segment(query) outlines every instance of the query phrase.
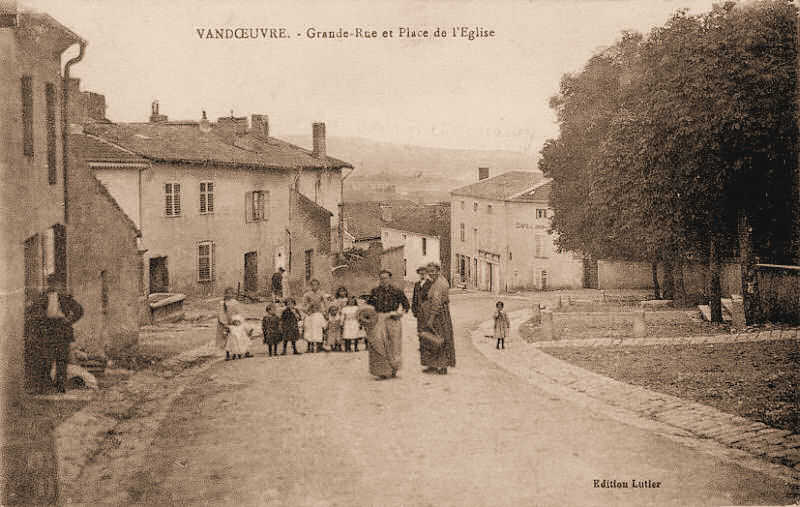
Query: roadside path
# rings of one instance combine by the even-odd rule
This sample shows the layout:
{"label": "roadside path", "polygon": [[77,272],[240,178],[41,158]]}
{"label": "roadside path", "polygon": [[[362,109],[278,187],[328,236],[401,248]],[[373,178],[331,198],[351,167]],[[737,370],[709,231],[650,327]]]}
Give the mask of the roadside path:
{"label": "roadside path", "polygon": [[[725,413],[708,406],[621,382],[564,362],[537,349],[542,347],[666,345],[694,343],[728,343],[742,341],[735,335],[720,335],[716,337],[574,340],[564,340],[527,343],[522,340],[518,326],[512,326],[510,339],[505,351],[495,351],[493,341],[485,337],[490,331],[490,323],[486,322],[472,333],[474,346],[490,360],[535,385],[587,405],[612,416],[627,411],[623,418],[630,423],[632,414],[665,425],[659,429],[663,434],[683,438],[692,437],[702,439],[708,444],[717,443],[721,448],[706,447],[719,456],[726,455],[752,469],[764,471],[779,479],[800,485],[800,435],[770,427],[762,423]],[[795,339],[795,330],[763,334],[768,339]],[[511,315],[513,322],[523,322],[530,317],[530,310],[519,310]],[[743,332],[740,336],[758,334]]]}

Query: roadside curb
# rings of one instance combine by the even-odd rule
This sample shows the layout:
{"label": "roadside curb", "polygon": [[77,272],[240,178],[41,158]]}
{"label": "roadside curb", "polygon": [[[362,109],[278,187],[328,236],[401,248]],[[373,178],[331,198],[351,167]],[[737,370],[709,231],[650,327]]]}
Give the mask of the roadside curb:
{"label": "roadside curb", "polygon": [[[800,435],[776,429],[759,422],[725,413],[705,405],[621,382],[578,367],[549,355],[523,340],[518,331],[519,325],[512,325],[506,351],[494,350],[494,341],[484,337],[492,331],[493,321],[486,321],[471,333],[473,345],[488,359],[504,369],[552,394],[568,397],[599,412],[638,426],[634,418],[657,424],[659,433],[686,443],[687,439],[699,439],[705,444],[711,444],[735,451],[732,456],[726,452],[721,453],[733,458],[738,464],[764,472],[796,485],[800,483]],[[526,321],[532,315],[529,309],[510,312],[511,321],[518,323]]]}
{"label": "roadside curb", "polygon": [[[129,378],[101,392],[97,398],[56,427],[54,433],[56,449],[60,502],[68,503],[79,485],[82,471],[104,447],[119,447],[124,443],[120,437],[130,428],[122,429],[133,420],[137,407],[143,403],[158,400],[160,405],[168,405],[179,396],[187,384],[185,380],[193,377],[220,361],[214,341],[161,362],[156,369],[142,370]],[[207,358],[201,365],[194,364]]]}

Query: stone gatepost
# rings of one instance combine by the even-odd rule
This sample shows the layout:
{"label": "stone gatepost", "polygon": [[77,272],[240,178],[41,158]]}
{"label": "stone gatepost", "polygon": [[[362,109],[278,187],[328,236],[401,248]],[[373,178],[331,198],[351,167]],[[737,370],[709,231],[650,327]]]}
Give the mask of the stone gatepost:
{"label": "stone gatepost", "polygon": [[550,309],[546,309],[541,312],[542,316],[542,331],[543,339],[547,341],[551,341],[559,339],[558,333],[554,321],[553,317],[553,313]]}
{"label": "stone gatepost", "polygon": [[633,317],[633,338],[644,338],[647,336],[647,332],[645,320],[645,311],[642,309],[634,312]]}
{"label": "stone gatepost", "polygon": [[541,307],[538,302],[532,305],[532,314],[531,318],[533,323],[540,325],[542,321],[542,316]]}

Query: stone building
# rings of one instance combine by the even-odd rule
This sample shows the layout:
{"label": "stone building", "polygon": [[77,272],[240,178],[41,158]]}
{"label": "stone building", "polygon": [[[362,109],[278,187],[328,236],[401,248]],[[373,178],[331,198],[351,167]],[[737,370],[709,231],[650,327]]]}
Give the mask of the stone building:
{"label": "stone building", "polygon": [[138,170],[147,166],[147,161],[101,140],[77,131],[69,135],[69,207],[71,219],[67,244],[70,285],[74,297],[84,306],[84,317],[74,326],[77,345],[93,356],[102,356],[111,349],[118,349],[137,342],[139,325],[145,318],[145,296],[143,284],[143,252],[139,244],[141,234],[136,226],[108,191],[92,174],[93,169],[113,167]]}
{"label": "stone building", "polygon": [[544,177],[538,172],[512,171],[488,178],[488,169],[480,169],[479,182],[451,191],[451,212],[452,272],[454,284],[494,292],[523,289],[577,288],[582,286],[583,258],[572,253],[558,253],[554,244],[554,236],[549,230],[552,211],[549,205],[550,179]]}
{"label": "stone building", "polygon": [[[67,289],[67,255],[66,246],[69,218],[66,205],[68,198],[64,157],[63,83],[70,66],[82,57],[85,43],[81,38],[46,14],[19,12],[14,7],[0,6],[0,49],[3,55],[0,65],[0,87],[7,92],[0,104],[2,109],[0,127],[0,209],[0,234],[4,240],[0,244],[0,308],[3,330],[0,372],[3,403],[13,402],[21,390],[25,376],[24,316],[26,306],[42,291],[49,276],[60,286]],[[75,45],[81,47],[78,56],[69,60],[62,71],[61,59],[66,50]]]}
{"label": "stone building", "polygon": [[[67,241],[71,219],[68,213],[67,171],[63,83],[68,77],[70,68],[83,57],[85,41],[48,15],[18,10],[14,2],[0,2],[0,87],[5,92],[0,104],[0,253],[0,324],[3,328],[0,343],[0,425],[2,429],[0,456],[3,472],[0,481],[0,502],[4,504],[44,505],[57,503],[58,497],[57,455],[52,434],[45,424],[38,426],[36,432],[31,432],[32,418],[25,387],[30,384],[31,336],[27,336],[25,323],[26,309],[44,288],[49,279],[61,288],[68,290]],[[66,53],[77,46],[79,51]]]}
{"label": "stone building", "polygon": [[450,273],[450,203],[417,206],[412,208],[406,208],[393,213],[391,221],[381,227],[381,241],[384,248],[390,248],[400,245],[404,245],[404,265],[403,274],[406,281],[412,282],[418,279],[416,269],[431,262],[436,262],[442,264],[442,272],[449,277]]}
{"label": "stone building", "polygon": [[326,155],[325,124],[313,124],[313,149],[309,151],[270,136],[268,118],[264,115],[252,115],[250,126],[246,117],[225,117],[213,123],[204,118],[199,121],[169,121],[154,102],[149,123],[95,123],[86,127],[88,134],[147,160],[144,168],[112,166],[94,168],[94,174],[103,183],[141,232],[146,290],[150,293],[177,292],[195,295],[221,294],[228,285],[254,294],[268,289],[271,274],[279,267],[285,267],[290,288],[301,292],[311,278],[330,279],[330,245],[336,245],[338,236],[342,170],[353,166]]}

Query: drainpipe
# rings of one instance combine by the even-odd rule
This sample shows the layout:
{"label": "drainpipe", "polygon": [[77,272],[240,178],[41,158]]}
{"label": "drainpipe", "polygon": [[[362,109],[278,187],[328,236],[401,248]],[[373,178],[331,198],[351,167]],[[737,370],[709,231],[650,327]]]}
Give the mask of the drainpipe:
{"label": "drainpipe", "polygon": [[68,143],[69,129],[68,108],[70,71],[73,64],[77,63],[83,59],[85,52],[86,42],[82,41],[79,44],[79,54],[75,57],[66,62],[63,74],[62,97],[62,152],[63,187],[64,199],[64,219],[65,225],[69,223],[68,202]]}
{"label": "drainpipe", "polygon": [[340,255],[343,255],[344,249],[344,220],[343,216],[344,212],[344,199],[343,195],[344,187],[344,180],[351,175],[355,168],[351,168],[350,172],[346,175],[342,177],[341,182],[340,194],[339,215],[339,229]]}
{"label": "drainpipe", "polygon": [[[62,146],[63,195],[64,207],[64,215],[65,235],[67,235],[66,226],[69,221],[69,209],[68,204],[69,200],[68,183],[68,162],[69,158],[68,147],[69,126],[68,115],[68,102],[69,90],[70,70],[72,65],[81,61],[85,53],[86,41],[79,41],[79,54],[75,57],[66,62],[63,73],[61,122]],[[69,263],[66,261],[66,274],[65,279],[66,291],[70,290],[71,283],[69,269]],[[67,242],[66,236],[63,241]],[[68,246],[64,245],[68,250]]]}

